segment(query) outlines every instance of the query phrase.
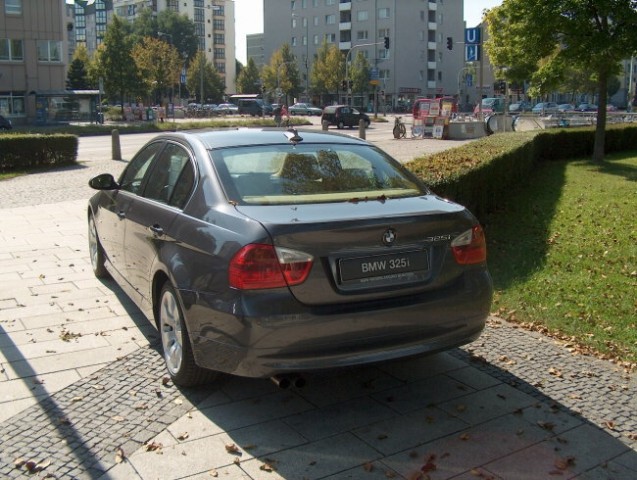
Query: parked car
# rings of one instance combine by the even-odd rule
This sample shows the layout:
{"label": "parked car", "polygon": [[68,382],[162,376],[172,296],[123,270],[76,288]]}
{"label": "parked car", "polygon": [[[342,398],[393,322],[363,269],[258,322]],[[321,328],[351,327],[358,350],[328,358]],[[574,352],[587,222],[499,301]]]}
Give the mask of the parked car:
{"label": "parked car", "polygon": [[516,102],[509,105],[509,112],[512,113],[517,113],[530,112],[532,107],[529,102],[523,101],[518,101],[520,102]]}
{"label": "parked car", "polygon": [[[493,113],[500,113],[504,112],[504,98],[498,97],[491,97],[482,99],[481,104],[481,110],[483,116],[489,115]],[[478,115],[480,111],[480,106],[476,105],[474,109],[474,115]]]}
{"label": "parked car", "polygon": [[558,105],[553,102],[542,102],[537,104],[531,109],[532,113],[545,115],[554,114],[558,112]]}
{"label": "parked car", "polygon": [[238,113],[244,115],[259,116],[272,115],[272,108],[270,105],[266,104],[260,99],[238,99]]}
{"label": "parked car", "polygon": [[333,105],[331,106],[327,106],[322,110],[321,122],[328,122],[328,125],[334,125],[341,129],[347,126],[351,128],[359,125],[360,120],[363,120],[366,128],[369,126],[370,122],[368,115],[351,106],[345,105]]}
{"label": "parked car", "polygon": [[215,110],[216,114],[238,114],[239,112],[238,106],[235,105],[230,103],[222,103],[217,106]]}
{"label": "parked car", "polygon": [[607,111],[610,112],[615,112],[619,110],[619,108],[618,107],[614,105],[609,103],[608,105],[607,103]]}
{"label": "parked car", "polygon": [[465,207],[438,197],[414,175],[380,149],[355,137],[326,132],[264,129],[241,129],[226,131],[164,133],[153,138],[133,157],[117,181],[111,174],[101,174],[88,182],[97,192],[89,201],[87,211],[90,260],[96,277],[111,276],[149,319],[157,324],[167,370],[175,385],[193,385],[211,380],[218,371],[249,377],[277,377],[280,381],[300,372],[364,364],[447,349],[475,340],[482,331],[491,308],[492,284],[486,262],[485,238],[479,222]]}
{"label": "parked car", "polygon": [[567,103],[565,104],[559,104],[557,108],[558,112],[561,113],[571,112],[575,110],[575,106],[573,104]]}
{"label": "parked car", "polygon": [[576,110],[582,112],[597,112],[598,108],[597,105],[592,104],[588,103],[582,103],[577,106]]}
{"label": "parked car", "polygon": [[306,103],[296,103],[289,107],[288,111],[290,115],[311,115],[320,116],[322,113],[322,109],[318,108]]}
{"label": "parked car", "polygon": [[12,123],[10,120],[1,115],[0,116],[0,130],[10,130],[13,128]]}

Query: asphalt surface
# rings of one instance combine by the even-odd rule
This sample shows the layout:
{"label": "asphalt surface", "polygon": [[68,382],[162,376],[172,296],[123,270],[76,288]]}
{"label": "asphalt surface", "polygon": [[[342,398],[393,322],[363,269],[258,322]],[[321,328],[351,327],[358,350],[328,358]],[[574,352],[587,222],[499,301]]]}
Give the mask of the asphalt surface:
{"label": "asphalt surface", "polygon": [[[434,356],[307,376],[307,385],[301,389],[280,390],[270,381],[225,376],[213,384],[195,389],[180,389],[166,381],[156,332],[113,282],[93,279],[86,247],[85,205],[92,192],[86,183],[94,174],[121,171],[126,162],[110,160],[110,138],[80,140],[79,166],[19,177],[0,184],[0,478],[119,479],[385,479],[553,479],[637,479],[637,376],[609,362],[577,354],[570,346],[493,317],[478,342]],[[376,143],[402,160],[459,144],[430,140],[392,140],[389,128],[375,130]],[[120,138],[125,157],[146,139],[138,135]]]}

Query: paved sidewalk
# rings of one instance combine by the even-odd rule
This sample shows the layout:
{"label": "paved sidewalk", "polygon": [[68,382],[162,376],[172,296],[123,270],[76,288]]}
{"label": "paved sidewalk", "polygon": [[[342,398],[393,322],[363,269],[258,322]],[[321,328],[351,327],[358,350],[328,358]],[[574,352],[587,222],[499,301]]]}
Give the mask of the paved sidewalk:
{"label": "paved sidewalk", "polygon": [[[84,157],[80,146],[81,168],[26,176],[0,184],[0,478],[119,479],[371,479],[535,479],[558,478],[635,480],[637,471],[637,376],[598,359],[574,355],[554,341],[493,317],[484,335],[472,345],[434,356],[309,376],[305,389],[278,390],[270,381],[229,377],[199,389],[179,389],[166,381],[155,330],[113,282],[94,279],[88,259],[85,215],[88,178],[96,173],[121,169],[125,163],[104,159],[104,153]],[[409,145],[427,149],[425,141],[394,142],[404,155]]]}

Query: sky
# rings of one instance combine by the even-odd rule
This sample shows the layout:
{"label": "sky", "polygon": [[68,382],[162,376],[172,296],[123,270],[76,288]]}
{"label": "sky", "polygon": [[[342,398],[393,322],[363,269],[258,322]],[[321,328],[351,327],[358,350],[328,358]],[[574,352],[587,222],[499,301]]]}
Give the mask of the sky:
{"label": "sky", "polygon": [[[235,0],[235,18],[236,40],[236,58],[244,64],[246,63],[246,35],[250,34],[263,32],[263,4],[262,0]],[[502,4],[502,0],[464,0],[464,18],[468,27],[474,27],[480,23],[483,10]]]}

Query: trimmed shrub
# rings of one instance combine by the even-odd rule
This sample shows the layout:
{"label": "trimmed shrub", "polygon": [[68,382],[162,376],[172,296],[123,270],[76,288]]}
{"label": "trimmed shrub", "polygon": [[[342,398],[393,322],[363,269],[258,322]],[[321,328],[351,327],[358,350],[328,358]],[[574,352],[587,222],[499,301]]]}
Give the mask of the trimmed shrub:
{"label": "trimmed shrub", "polygon": [[74,135],[58,134],[50,135],[16,134],[0,135],[0,172],[7,172],[67,165],[76,163],[78,144],[78,137]]}

